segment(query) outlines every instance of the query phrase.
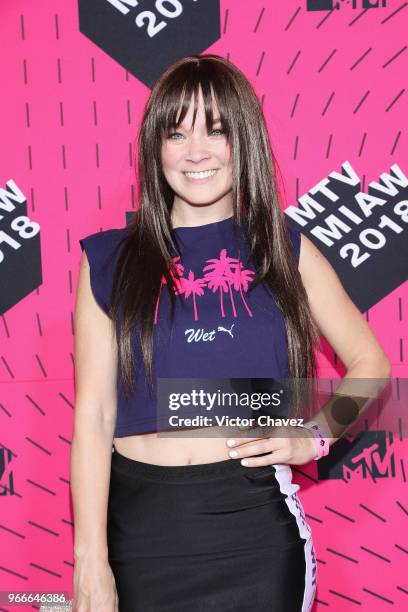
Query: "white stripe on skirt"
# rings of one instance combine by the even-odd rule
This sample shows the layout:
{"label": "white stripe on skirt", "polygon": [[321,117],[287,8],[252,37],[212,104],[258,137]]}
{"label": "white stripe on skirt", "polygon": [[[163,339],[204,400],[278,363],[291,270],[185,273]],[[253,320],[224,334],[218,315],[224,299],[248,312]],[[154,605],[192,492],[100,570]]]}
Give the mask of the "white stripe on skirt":
{"label": "white stripe on skirt", "polygon": [[281,492],[286,495],[286,503],[291,513],[295,516],[299,530],[300,537],[306,539],[305,548],[306,572],[304,597],[301,612],[309,612],[311,611],[316,592],[317,569],[316,558],[312,537],[312,531],[306,520],[303,507],[297,495],[297,491],[301,488],[299,485],[292,482],[292,470],[288,464],[272,464],[276,471],[276,478],[279,484]]}

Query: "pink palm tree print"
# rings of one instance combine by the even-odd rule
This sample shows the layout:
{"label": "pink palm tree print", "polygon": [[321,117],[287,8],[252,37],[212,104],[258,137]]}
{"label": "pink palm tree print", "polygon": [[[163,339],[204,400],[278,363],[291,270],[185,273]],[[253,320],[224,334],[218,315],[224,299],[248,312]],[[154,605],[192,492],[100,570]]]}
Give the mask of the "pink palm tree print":
{"label": "pink palm tree print", "polygon": [[[181,263],[177,263],[181,256],[177,256],[171,259],[176,264],[177,276],[170,272],[172,278],[175,284],[176,288],[174,291],[177,296],[183,292],[182,281],[182,277],[184,270],[184,268]],[[154,324],[157,324],[157,320],[162,286],[167,283],[165,276],[163,275],[161,280],[158,297],[156,301],[155,313],[154,320]]]}
{"label": "pink palm tree print", "polygon": [[234,315],[235,318],[237,316],[235,306],[230,288],[230,284],[229,282],[232,278],[234,267],[238,264],[238,260],[235,258],[228,257],[226,249],[222,249],[220,253],[219,259],[208,259],[209,264],[203,268],[203,271],[209,270],[203,277],[207,280],[208,286],[213,292],[219,290],[220,294],[220,302],[221,316],[225,317],[223,298],[223,292],[225,293],[229,292]]}
{"label": "pink palm tree print", "polygon": [[232,279],[232,282],[234,289],[240,292],[241,298],[248,313],[252,317],[253,315],[243,295],[242,288],[247,292],[249,282],[254,279],[250,277],[255,274],[253,270],[243,268],[243,264],[240,262],[237,263],[239,264],[235,267]]}
{"label": "pink palm tree print", "polygon": [[206,282],[204,278],[194,278],[194,273],[191,269],[187,278],[181,278],[182,282],[184,293],[186,299],[191,295],[193,296],[194,312],[194,320],[196,321],[198,318],[197,314],[196,299],[196,295],[202,296],[204,292],[203,287],[205,287]]}
{"label": "pink palm tree print", "polygon": [[238,316],[237,315],[232,291],[232,287],[239,292],[244,305],[250,317],[254,316],[253,315],[243,295],[242,288],[247,292],[249,281],[254,280],[250,277],[255,274],[253,270],[243,268],[243,264],[235,258],[228,257],[226,249],[222,249],[220,253],[219,259],[209,259],[210,264],[204,267],[202,271],[210,270],[205,276],[208,280],[208,286],[214,291],[220,289],[220,300],[221,316],[225,318],[222,296],[222,292],[229,291],[230,299],[234,317]]}
{"label": "pink palm tree print", "polygon": [[[249,284],[253,279],[255,273],[253,270],[244,268],[243,264],[237,259],[228,256],[227,249],[223,248],[220,252],[219,258],[209,259],[206,260],[207,264],[203,268],[204,276],[195,278],[194,272],[191,269],[187,278],[183,276],[184,270],[184,266],[179,262],[180,256],[175,257],[171,260],[176,264],[177,277],[171,270],[170,274],[174,282],[173,292],[177,295],[183,295],[186,300],[192,295],[193,297],[194,315],[194,321],[198,320],[196,296],[203,296],[206,285],[214,293],[219,290],[220,300],[220,311],[223,318],[226,316],[224,306],[223,294],[228,293],[229,295],[233,316],[238,317],[233,294],[233,289],[239,292],[242,302],[249,316],[253,318],[253,314],[246,301],[243,292],[247,292]],[[162,277],[155,309],[154,324],[157,324],[158,313],[161,294],[162,286],[167,283],[165,276]]]}

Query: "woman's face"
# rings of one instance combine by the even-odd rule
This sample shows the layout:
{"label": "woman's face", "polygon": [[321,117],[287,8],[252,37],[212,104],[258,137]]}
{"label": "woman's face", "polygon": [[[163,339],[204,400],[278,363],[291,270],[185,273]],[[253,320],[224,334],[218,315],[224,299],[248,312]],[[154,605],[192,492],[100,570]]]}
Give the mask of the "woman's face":
{"label": "woman's face", "polygon": [[214,104],[214,124],[212,130],[208,134],[205,122],[205,114],[201,88],[199,94],[197,114],[194,129],[191,130],[193,111],[193,99],[183,122],[176,131],[172,131],[163,141],[162,148],[162,165],[165,178],[175,194],[175,198],[188,203],[197,205],[214,203],[231,196],[232,184],[232,172],[230,148],[220,122],[216,121],[219,116],[218,110]]}

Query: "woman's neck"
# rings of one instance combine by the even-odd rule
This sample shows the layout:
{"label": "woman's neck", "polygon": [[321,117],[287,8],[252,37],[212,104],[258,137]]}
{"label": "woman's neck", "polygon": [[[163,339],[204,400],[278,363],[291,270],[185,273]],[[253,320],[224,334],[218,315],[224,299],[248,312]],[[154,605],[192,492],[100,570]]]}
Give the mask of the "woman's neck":
{"label": "woman's neck", "polygon": [[174,202],[171,212],[171,221],[173,229],[180,227],[194,227],[224,220],[233,216],[233,210],[231,202],[221,205],[221,203],[205,205],[192,205],[185,203],[181,203]]}

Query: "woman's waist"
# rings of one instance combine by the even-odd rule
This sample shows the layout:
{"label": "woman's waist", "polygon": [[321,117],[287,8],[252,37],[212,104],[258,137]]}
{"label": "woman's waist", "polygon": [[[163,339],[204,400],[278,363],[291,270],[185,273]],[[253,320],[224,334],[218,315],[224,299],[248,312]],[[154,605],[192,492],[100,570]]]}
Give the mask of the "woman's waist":
{"label": "woman's waist", "polygon": [[230,448],[226,445],[227,440],[238,437],[247,439],[249,443],[256,438],[256,433],[247,428],[229,427],[212,427],[210,428],[200,428],[167,432],[151,433],[114,438],[114,445],[117,452],[131,459],[152,464],[173,466],[182,465],[190,465],[216,462],[230,459],[229,452]]}

